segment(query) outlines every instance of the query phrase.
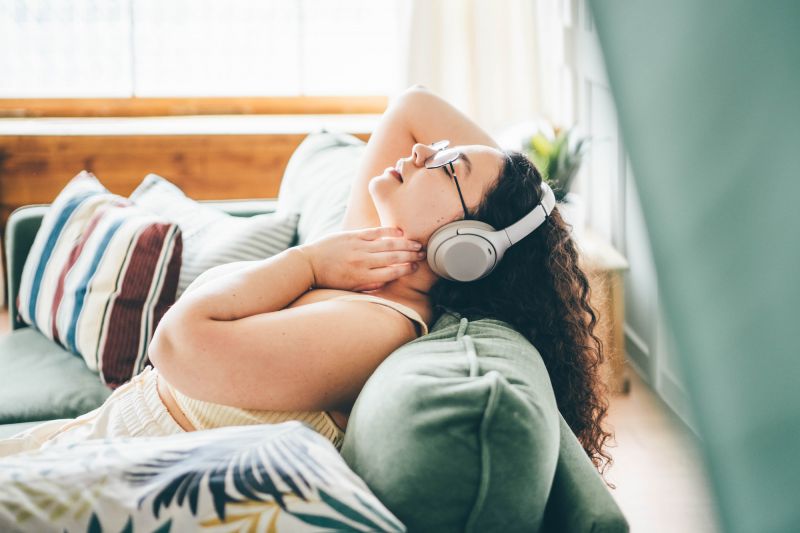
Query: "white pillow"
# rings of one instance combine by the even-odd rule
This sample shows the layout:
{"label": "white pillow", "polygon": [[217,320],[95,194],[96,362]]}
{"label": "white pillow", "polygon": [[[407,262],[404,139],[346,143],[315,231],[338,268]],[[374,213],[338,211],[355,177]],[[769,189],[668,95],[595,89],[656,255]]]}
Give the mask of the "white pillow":
{"label": "white pillow", "polygon": [[194,279],[207,270],[218,265],[239,261],[263,259],[274,255],[290,247],[295,237],[299,214],[274,212],[246,217],[232,216],[216,208],[204,205],[186,196],[181,189],[164,178],[155,174],[149,174],[129,197],[136,205],[160,215],[179,226],[183,235],[183,247],[182,264],[176,296],[176,300]]}
{"label": "white pillow", "polygon": [[278,532],[359,531],[406,531],[405,527],[375,496],[361,478],[348,467],[331,442],[300,421],[289,421],[277,424],[236,426],[157,437],[137,437],[94,439],[79,443],[58,444],[0,459],[0,531],[60,532],[65,531],[274,531]]}
{"label": "white pillow", "polygon": [[290,158],[280,186],[277,213],[301,213],[297,229],[298,244],[310,243],[323,236],[340,229],[346,209],[350,191],[360,160],[364,153],[366,145],[363,141],[351,135],[343,133],[322,131],[308,135],[298,147]]}

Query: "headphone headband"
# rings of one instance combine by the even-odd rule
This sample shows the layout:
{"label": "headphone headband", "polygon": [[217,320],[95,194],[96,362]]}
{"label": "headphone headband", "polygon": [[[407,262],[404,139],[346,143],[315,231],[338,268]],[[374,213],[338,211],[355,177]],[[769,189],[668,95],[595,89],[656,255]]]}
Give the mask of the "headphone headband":
{"label": "headphone headband", "polygon": [[518,221],[503,230],[508,238],[510,245],[515,244],[539,227],[546,219],[552,211],[556,203],[554,193],[547,183],[541,181],[542,197],[539,204],[533,210]]}

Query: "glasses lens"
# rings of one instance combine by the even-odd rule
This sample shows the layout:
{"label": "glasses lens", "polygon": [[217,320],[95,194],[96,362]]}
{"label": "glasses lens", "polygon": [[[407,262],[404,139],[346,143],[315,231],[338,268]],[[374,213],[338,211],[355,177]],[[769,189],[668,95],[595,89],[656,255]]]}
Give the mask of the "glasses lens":
{"label": "glasses lens", "polygon": [[437,150],[437,151],[442,150],[448,146],[449,144],[449,140],[442,140],[434,143],[430,145],[432,149]]}
{"label": "glasses lens", "polygon": [[425,163],[426,168],[431,169],[441,167],[458,159],[460,155],[459,151],[455,149],[449,149],[447,150],[441,150],[430,157]]}

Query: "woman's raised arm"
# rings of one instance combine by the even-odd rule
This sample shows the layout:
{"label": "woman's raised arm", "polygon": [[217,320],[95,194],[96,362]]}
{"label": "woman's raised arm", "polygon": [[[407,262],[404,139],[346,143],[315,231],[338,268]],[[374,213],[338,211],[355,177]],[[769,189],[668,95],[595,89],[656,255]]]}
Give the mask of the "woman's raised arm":
{"label": "woman's raised arm", "polygon": [[386,167],[395,165],[398,159],[409,156],[415,143],[430,143],[444,139],[450,140],[450,146],[476,144],[500,148],[491,136],[473,121],[445,100],[421,86],[417,85],[406,90],[390,104],[371,136],[354,180],[341,230],[347,230],[380,226],[380,221],[368,190],[368,183],[373,177],[381,174]]}

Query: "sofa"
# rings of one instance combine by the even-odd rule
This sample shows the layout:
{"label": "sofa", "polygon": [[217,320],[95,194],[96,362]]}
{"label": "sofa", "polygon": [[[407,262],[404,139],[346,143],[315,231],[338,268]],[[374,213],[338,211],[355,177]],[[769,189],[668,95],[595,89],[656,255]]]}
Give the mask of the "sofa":
{"label": "sofa", "polygon": [[[576,438],[556,408],[546,369],[534,347],[506,324],[493,320],[470,321],[451,311],[430,326],[430,334],[414,340],[390,355],[367,382],[352,411],[341,454],[347,464],[410,531],[505,531],[628,532],[628,523]],[[0,339],[0,439],[47,420],[74,417],[98,407],[111,392],[81,360],[20,320],[16,307],[23,265],[49,206],[40,204],[20,207],[9,218],[5,234],[8,306],[12,332]],[[278,199],[201,201],[237,218],[287,210],[300,213],[295,245],[335,230],[342,217],[350,182],[340,176],[351,176],[364,143],[344,134],[321,132],[306,139],[291,160]],[[305,183],[315,179],[340,180],[328,183]],[[329,171],[320,179],[319,167]],[[526,377],[516,379],[521,367]]]}

